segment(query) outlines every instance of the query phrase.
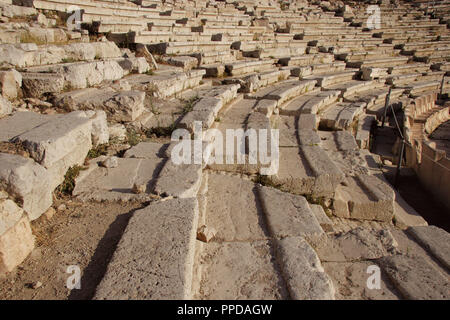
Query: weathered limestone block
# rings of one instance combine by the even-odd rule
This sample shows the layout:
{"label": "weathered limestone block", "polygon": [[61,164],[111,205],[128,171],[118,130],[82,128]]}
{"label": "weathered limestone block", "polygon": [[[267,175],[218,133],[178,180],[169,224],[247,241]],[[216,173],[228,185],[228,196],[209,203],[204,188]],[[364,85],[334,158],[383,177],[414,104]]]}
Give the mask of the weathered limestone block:
{"label": "weathered limestone block", "polygon": [[125,121],[134,121],[144,112],[144,106],[145,92],[137,91],[116,91],[111,88],[99,89],[93,88],[89,88],[61,94],[55,99],[55,104],[70,110],[96,110],[100,109],[106,111],[108,116],[108,119],[120,122]]}
{"label": "weathered limestone block", "polygon": [[219,111],[222,107],[223,103],[221,99],[213,97],[204,97],[194,105],[193,110],[187,113],[179,123],[178,126],[189,130],[193,133],[195,121],[200,121],[203,129],[207,129],[211,127]]}
{"label": "weathered limestone block", "polygon": [[450,234],[444,230],[435,226],[415,226],[407,229],[407,232],[415,238],[424,248],[430,252],[450,271]]}
{"label": "weathered limestone block", "polygon": [[332,232],[333,230],[333,223],[329,217],[328,217],[323,208],[321,205],[313,204],[309,204],[311,209],[320,225],[325,232]]}
{"label": "weathered limestone block", "polygon": [[281,239],[287,237],[295,237],[300,236],[308,240],[315,241],[324,236],[324,232],[320,226],[317,219],[311,210],[306,199],[302,196],[285,193],[273,188],[258,185],[258,191],[270,231],[276,237]]}
{"label": "weathered limestone block", "polygon": [[297,131],[299,145],[310,146],[320,146],[321,142],[321,139],[317,132],[317,131],[309,129],[301,129]]}
{"label": "weathered limestone block", "polygon": [[261,100],[259,100],[255,108],[255,110],[259,112],[264,114],[266,117],[270,117],[276,109],[277,103],[275,100],[263,99]]}
{"label": "weathered limestone block", "polygon": [[66,42],[68,39],[66,34],[63,29],[55,28],[51,28],[31,27],[27,27],[26,30],[32,38],[37,39],[37,41],[45,43]]}
{"label": "weathered limestone block", "polygon": [[301,94],[312,90],[316,84],[316,80],[306,80],[302,81],[290,81],[283,83],[276,89],[264,97],[267,99],[278,100],[278,106],[279,106],[286,101],[292,98]]}
{"label": "weathered limestone block", "polygon": [[310,194],[316,197],[324,196],[329,197],[334,194],[336,188],[343,179],[344,174],[329,157],[325,151],[320,146],[308,145],[300,145],[300,151],[296,148],[280,148],[280,167],[277,174],[270,177],[274,182],[281,185],[281,188],[286,191],[297,194]]}
{"label": "weathered limestone block", "polygon": [[380,79],[384,78],[388,76],[387,68],[381,68],[367,67],[363,67],[361,68],[362,74],[361,76],[363,80],[369,80]]}
{"label": "weathered limestone block", "polygon": [[175,164],[171,158],[165,164],[159,175],[155,185],[154,192],[159,195],[164,196],[170,196],[182,198],[186,198],[195,197],[200,189],[202,177],[202,164]]}
{"label": "weathered limestone block", "polygon": [[185,199],[171,199],[164,201],[153,202],[145,208],[135,212],[131,218],[108,267],[105,275],[97,289],[94,299],[190,299],[193,269],[195,241],[199,210],[196,198],[189,198]]}
{"label": "weathered limestone block", "polygon": [[276,254],[282,270],[284,280],[286,281],[291,298],[297,300],[311,300],[334,299],[335,292],[333,284],[330,278],[325,272],[317,255],[312,247],[301,237],[288,237],[277,241],[277,247]]}
{"label": "weathered limestone block", "polygon": [[367,285],[367,280],[370,275],[367,272],[371,266],[377,266],[376,262],[369,260],[365,261],[339,262],[321,262],[326,272],[333,281],[336,293],[335,296],[336,300],[399,300],[402,298],[392,285],[387,276],[381,271],[380,289],[369,289]]}
{"label": "weathered limestone block", "polygon": [[297,127],[301,130],[317,130],[317,129],[319,125],[319,117],[315,114],[301,114],[298,116]]}
{"label": "weathered limestone block", "polygon": [[30,154],[33,159],[47,168],[49,168],[74,150],[75,146],[86,143],[89,151],[91,144],[91,122],[86,116],[85,112],[74,112],[36,127],[14,138],[12,141],[16,143],[21,143]]}
{"label": "weathered limestone block", "polygon": [[82,201],[125,201],[136,200],[147,201],[154,197],[150,194],[154,187],[155,182],[164,164],[163,144],[153,143],[141,143],[127,151],[124,158],[117,158],[117,165],[106,167],[101,164],[109,158],[103,156],[90,160],[88,170],[80,172],[79,176],[76,180],[76,184],[72,194]]}
{"label": "weathered limestone block", "polygon": [[332,105],[320,115],[320,126],[326,128],[336,130],[344,130],[349,128],[353,122],[355,118],[361,114],[366,104],[365,102],[349,103],[344,102],[340,102]]}
{"label": "weathered limestone block", "polygon": [[122,56],[121,51],[113,41],[98,41],[100,42],[95,42],[87,43],[93,47],[95,55],[94,56],[95,59],[102,59],[117,58]]}
{"label": "weathered limestone block", "polygon": [[199,259],[202,265],[201,290],[195,297],[197,299],[235,299],[240,300],[257,299],[289,299],[289,294],[283,287],[279,285],[282,281],[282,277],[274,267],[274,263],[272,259],[273,250],[268,240],[258,240],[250,242],[228,242],[218,243],[212,242],[205,245]]}
{"label": "weathered limestone block", "polygon": [[207,77],[222,77],[225,71],[225,66],[222,64],[214,64],[210,65],[203,65],[199,67],[204,70],[205,70],[206,74],[204,75]]}
{"label": "weathered limestone block", "polygon": [[124,70],[118,63],[117,61],[109,60],[104,61],[84,63],[75,63],[62,66],[62,68],[58,72],[63,74],[67,86],[74,89],[80,89],[99,84],[103,81],[111,80],[110,81],[121,79],[125,75]]}
{"label": "weathered limestone block", "polygon": [[27,96],[34,97],[38,98],[47,93],[58,93],[64,90],[65,83],[64,76],[60,74],[52,73],[22,73],[23,88]]}
{"label": "weathered limestone block", "polygon": [[201,91],[200,95],[203,95],[203,97],[214,98],[220,99],[222,101],[223,105],[225,105],[237,97],[237,93],[240,86],[239,84],[232,84],[230,85],[222,85],[217,87],[213,87],[206,90],[205,92]]}
{"label": "weathered limestone block", "polygon": [[30,220],[36,219],[52,205],[52,197],[51,178],[47,170],[32,160],[15,155],[0,153],[0,183],[0,188],[4,190],[14,197],[20,202],[22,207],[26,212]]}
{"label": "weathered limestone block", "polygon": [[107,117],[106,112],[102,110],[98,110],[94,111],[90,110],[86,112],[87,117],[92,120],[92,130],[91,134],[93,147],[98,145],[108,143],[109,139],[109,133],[107,121]]}
{"label": "weathered limestone block", "polygon": [[12,113],[12,106],[10,102],[4,98],[0,96],[0,118],[10,114]]}
{"label": "weathered limestone block", "polygon": [[167,62],[167,63],[175,66],[180,67],[185,71],[187,71],[197,67],[199,61],[195,58],[190,56],[175,56],[173,57],[168,57],[164,58],[165,62]]}
{"label": "weathered limestone block", "polygon": [[398,246],[397,242],[392,234],[389,230],[378,230],[368,227],[357,227],[347,232],[328,236],[327,240],[318,244],[315,248],[321,260],[321,261],[334,262],[351,262],[365,260],[371,260],[381,258],[395,253]]}
{"label": "weathered limestone block", "polygon": [[0,274],[11,271],[18,265],[30,254],[34,247],[34,238],[31,229],[28,217],[12,200],[6,199],[4,200],[0,200]]}
{"label": "weathered limestone block", "polygon": [[126,57],[128,58],[123,58],[117,59],[117,61],[121,67],[125,70],[126,73],[140,73],[138,74],[144,73],[150,70],[150,65],[149,65],[144,57]]}
{"label": "weathered limestone block", "polygon": [[257,201],[255,190],[255,183],[235,176],[212,173],[208,175],[207,207],[204,224],[208,227],[214,228],[217,232],[214,240],[226,242],[245,242],[265,239],[267,235],[265,228],[258,222],[264,219],[263,213],[260,207],[256,205]]}
{"label": "weathered limestone block", "polygon": [[392,188],[380,179],[374,176],[366,175],[359,175],[354,178],[348,178],[345,185],[338,185],[333,203],[334,209],[334,214],[340,217],[365,220],[391,221],[394,213],[394,204],[395,194]]}
{"label": "weathered limestone block", "polygon": [[337,132],[333,132],[333,137],[338,150],[340,151],[344,151],[357,150],[358,146],[354,137],[350,132],[346,131],[335,131]]}
{"label": "weathered limestone block", "polygon": [[449,300],[450,285],[447,277],[430,264],[421,256],[396,255],[382,258],[376,261],[394,284],[397,289],[405,299],[422,300],[436,299],[437,300]]}
{"label": "weathered limestone block", "polygon": [[5,117],[0,120],[0,141],[8,141],[16,136],[33,128],[47,122],[53,118],[56,118],[61,115],[45,115],[40,113],[28,111],[20,111],[16,112],[8,117]]}
{"label": "weathered limestone block", "polygon": [[3,97],[9,100],[15,99],[17,97],[18,93],[18,89],[22,85],[18,83],[16,77],[16,73],[19,73],[13,69],[13,70],[4,71],[0,71],[0,92]]}
{"label": "weathered limestone block", "polygon": [[160,156],[165,157],[165,153],[161,150],[168,146],[167,145],[163,145],[159,143],[153,142],[140,142],[140,143],[134,146],[125,152],[124,157],[127,158],[141,158],[162,157]]}
{"label": "weathered limestone block", "polygon": [[[76,61],[88,60],[92,60],[95,59],[96,55],[96,51],[94,47],[94,45],[98,46],[104,43],[101,42],[97,43],[77,43],[69,44],[64,46],[64,50],[67,57]],[[119,57],[120,55],[120,50],[119,52]],[[117,50],[119,50],[118,47]]]}
{"label": "weathered limestone block", "polygon": [[37,12],[35,8],[30,7],[26,7],[15,5],[7,5],[2,7],[2,15],[6,17],[11,18],[18,16],[29,16],[37,14]]}
{"label": "weathered limestone block", "polygon": [[198,111],[211,112],[215,118],[216,117],[218,113],[222,107],[224,103],[223,102],[220,98],[212,97],[205,97],[201,99],[193,106],[193,111]]}
{"label": "weathered limestone block", "polygon": [[36,44],[32,43],[28,43],[26,44],[18,44],[14,45],[10,44],[0,44],[0,64],[5,63],[20,67],[32,66],[37,64],[37,59],[36,52],[37,48]]}
{"label": "weathered limestone block", "polygon": [[51,178],[51,186],[54,190],[64,179],[64,176],[68,169],[75,165],[82,165],[88,152],[92,146],[91,136],[92,128],[92,121],[88,118],[84,112],[73,112],[49,121],[13,138],[12,142],[21,144],[34,160],[48,169],[48,173]]}

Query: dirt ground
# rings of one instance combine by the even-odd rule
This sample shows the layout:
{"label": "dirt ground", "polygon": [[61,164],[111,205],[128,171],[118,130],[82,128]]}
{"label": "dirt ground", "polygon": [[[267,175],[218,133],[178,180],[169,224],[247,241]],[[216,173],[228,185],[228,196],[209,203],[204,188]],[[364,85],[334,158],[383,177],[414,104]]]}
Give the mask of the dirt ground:
{"label": "dirt ground", "polygon": [[[46,220],[43,216],[31,224],[36,240],[35,248],[28,258],[12,272],[0,277],[0,300],[11,299],[17,300],[26,299],[91,299],[95,293],[95,289],[105,273],[108,264],[132,213],[145,205],[138,203],[83,203],[67,199],[55,201],[54,205],[56,209],[62,202],[67,206],[66,210],[57,211],[50,220]],[[67,272],[67,268],[72,265],[78,265],[81,271],[81,289],[69,290],[66,286],[67,279],[73,274]]]}

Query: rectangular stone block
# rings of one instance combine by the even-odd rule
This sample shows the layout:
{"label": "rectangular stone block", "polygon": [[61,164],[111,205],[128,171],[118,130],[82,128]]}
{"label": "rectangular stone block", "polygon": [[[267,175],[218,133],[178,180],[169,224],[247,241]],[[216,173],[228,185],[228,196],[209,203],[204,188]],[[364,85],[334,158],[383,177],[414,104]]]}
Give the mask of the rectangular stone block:
{"label": "rectangular stone block", "polygon": [[186,199],[171,199],[164,201],[153,202],[145,208],[135,212],[131,218],[114,254],[103,279],[97,288],[94,299],[98,300],[115,299],[140,299],[144,300],[149,299],[161,300],[168,299],[191,299],[191,291],[195,242],[199,210],[196,198],[188,198]]}

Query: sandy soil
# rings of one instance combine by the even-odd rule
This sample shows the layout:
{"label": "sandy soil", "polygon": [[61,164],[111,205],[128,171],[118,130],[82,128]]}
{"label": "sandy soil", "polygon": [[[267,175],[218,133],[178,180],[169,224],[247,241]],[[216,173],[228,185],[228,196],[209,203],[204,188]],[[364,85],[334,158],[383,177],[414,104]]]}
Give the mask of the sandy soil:
{"label": "sandy soil", "polygon": [[[144,206],[140,203],[83,203],[67,199],[55,201],[54,205],[55,209],[62,203],[66,204],[67,209],[56,212],[49,221],[43,216],[31,224],[36,240],[35,248],[28,258],[12,272],[0,277],[0,299],[91,299],[95,293],[95,289],[105,273],[107,265],[134,210]],[[69,290],[66,286],[66,280],[72,275],[66,272],[69,265],[78,265],[81,271],[81,289]],[[39,281],[43,285],[33,289]]]}

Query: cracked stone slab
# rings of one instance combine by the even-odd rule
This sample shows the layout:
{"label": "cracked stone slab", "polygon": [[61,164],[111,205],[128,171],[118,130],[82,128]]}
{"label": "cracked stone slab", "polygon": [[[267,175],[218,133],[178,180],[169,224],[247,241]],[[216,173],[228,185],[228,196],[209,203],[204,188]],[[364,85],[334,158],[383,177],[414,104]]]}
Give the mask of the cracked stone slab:
{"label": "cracked stone slab", "polygon": [[318,256],[310,245],[301,237],[288,237],[277,241],[277,246],[276,255],[281,267],[284,280],[285,279],[291,298],[297,300],[324,300],[334,299],[335,292],[333,284],[329,276],[325,273]]}
{"label": "cracked stone slab", "polygon": [[189,198],[185,199],[171,199],[164,201],[153,202],[145,208],[135,212],[131,218],[108,267],[105,275],[98,287],[94,299],[98,300],[109,299],[190,299],[194,258],[193,249],[195,245],[196,232],[199,208],[196,198]]}

